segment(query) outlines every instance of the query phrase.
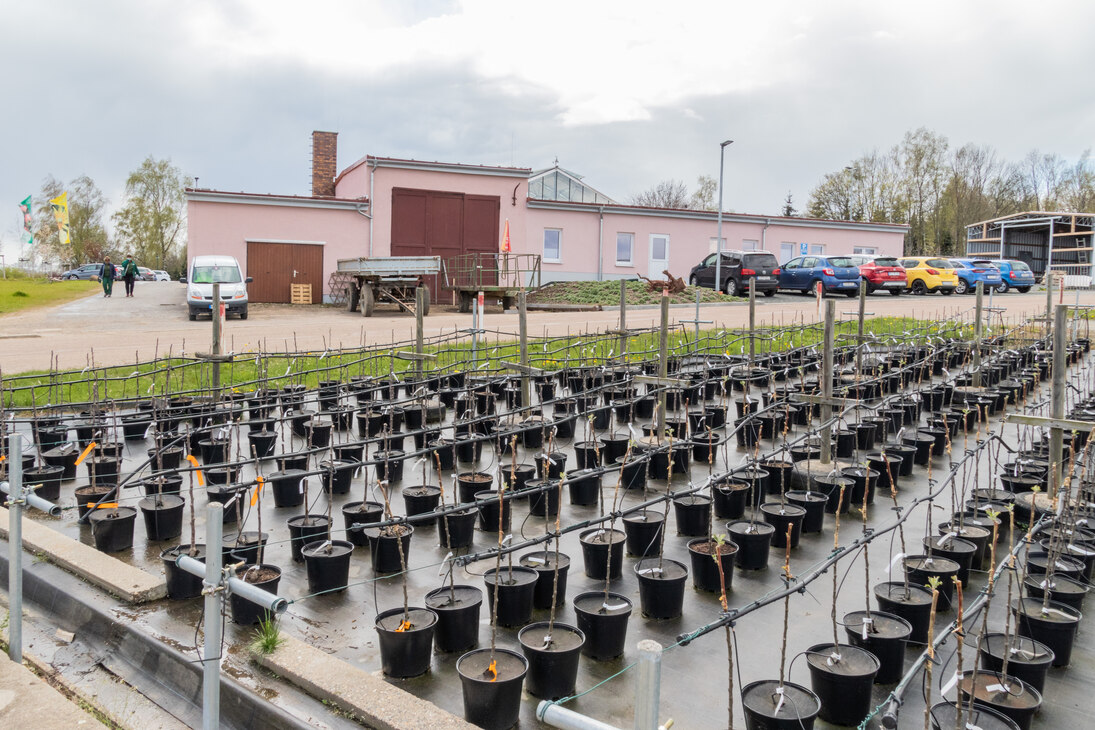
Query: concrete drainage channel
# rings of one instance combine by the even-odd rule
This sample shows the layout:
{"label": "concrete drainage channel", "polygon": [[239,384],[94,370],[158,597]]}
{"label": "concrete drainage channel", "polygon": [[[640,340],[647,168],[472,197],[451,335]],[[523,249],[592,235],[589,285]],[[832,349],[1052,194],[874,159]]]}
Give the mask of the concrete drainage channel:
{"label": "concrete drainage channel", "polygon": [[[902,553],[916,554],[937,541],[936,504],[973,524],[981,507],[1007,497],[995,484],[1006,455],[998,406],[1042,392],[1050,352],[1064,352],[1027,326],[981,334],[981,322],[905,322],[891,332],[844,328],[857,346],[838,346],[831,307],[826,325],[690,338],[681,327],[659,333],[621,331],[508,345],[471,332],[473,342],[406,343],[379,350],[255,357],[257,379],[240,384],[229,362],[167,364],[135,388],[104,372],[98,386],[120,388],[109,398],[74,406],[103,414],[90,441],[118,442],[120,494],[102,493],[98,501],[137,504],[137,490],[177,493],[194,513],[197,542],[204,533],[202,495],[231,504],[229,559],[244,559],[256,548],[281,572],[277,593],[290,601],[280,627],[298,641],[292,650],[336,657],[352,677],[391,671],[373,617],[428,602],[427,595],[452,583],[471,586],[483,600],[470,645],[523,654],[519,633],[553,620],[557,637],[583,620],[575,601],[583,593],[633,607],[621,654],[583,655],[568,686],[545,690],[541,677],[527,677],[517,711],[523,726],[555,713],[536,710],[540,697],[609,726],[627,727],[639,709],[631,683],[642,667],[636,645],[652,641],[667,649],[661,660],[661,707],[642,706],[644,728],[673,720],[685,727],[720,725],[729,664],[723,628],[733,629],[735,713],[740,724],[742,683],[782,676],[778,638],[787,636],[787,679],[805,685],[809,648],[837,630],[825,617],[862,609],[873,587],[858,580],[865,561],[871,580],[901,581]],[[71,597],[95,592],[46,564],[27,566],[27,594],[114,663],[120,675],[194,726],[200,673],[190,652],[203,617],[200,600],[167,600],[134,609]],[[767,525],[773,514],[750,509],[767,489],[782,518],[790,486],[817,493],[836,469],[903,464],[909,458],[892,506],[888,488],[843,517],[835,545],[835,514],[822,515],[821,532],[804,531],[787,554],[777,543],[755,571],[729,565],[725,611],[715,587],[681,592],[679,607],[667,611],[648,600],[646,579],[677,564],[693,582],[709,564],[693,562],[688,541],[734,531],[727,521]],[[342,536],[330,519],[354,502],[380,503],[363,524],[370,533],[394,525],[408,540],[391,540],[396,569],[384,566],[380,541],[353,547],[345,574],[332,583],[317,583],[308,563],[293,559],[292,519],[305,512],[324,527],[303,552],[306,560]],[[386,683],[445,710],[457,726],[468,708],[457,666],[467,645],[444,651],[434,644],[420,673]],[[257,715],[267,703],[253,689],[222,678],[224,721],[229,725],[298,726],[308,701]],[[546,564],[566,558],[568,571],[546,571],[548,591],[515,618],[495,576],[532,572],[539,587]],[[163,542],[140,533],[116,556],[147,573],[160,575],[162,548],[193,541],[188,525]],[[45,447],[48,434],[80,432],[91,420],[42,410],[18,412],[15,427]],[[93,531],[74,520],[72,482],[59,485],[66,518],[46,525],[86,544]],[[1070,346],[1075,368],[1073,408],[1088,409],[1090,362]],[[177,439],[185,439],[198,465],[154,470]],[[193,401],[170,400],[186,367],[201,371]],[[227,657],[240,655],[252,629],[226,624]],[[272,435],[269,458],[248,458],[253,433]],[[208,368],[240,387],[212,400]],[[1029,430],[1017,430],[1005,446],[1040,454]],[[583,534],[603,532],[603,562],[589,559]],[[293,680],[324,700],[331,687],[301,675]],[[653,531],[624,545],[640,513]],[[737,511],[730,484],[746,484],[752,491]],[[458,521],[467,514],[468,542],[453,545]],[[1064,703],[1043,709],[1043,716],[1065,724]],[[784,591],[793,599],[792,621],[783,629]],[[840,574],[831,608],[824,576]],[[873,709],[887,699],[886,687],[867,693]],[[1002,626],[1005,609],[998,600],[987,614]],[[855,436],[859,428],[884,434],[878,442]],[[609,448],[623,448],[621,462],[603,460]],[[981,583],[987,561],[972,571],[973,587]],[[491,602],[498,608],[499,625],[492,641]],[[255,673],[245,656],[231,671]],[[707,510],[696,529],[690,509]],[[903,715],[923,710],[909,697]],[[437,500],[416,513],[419,496]],[[226,479],[203,488],[200,478]],[[413,706],[392,694],[397,709]],[[499,480],[515,487],[499,494]]]}

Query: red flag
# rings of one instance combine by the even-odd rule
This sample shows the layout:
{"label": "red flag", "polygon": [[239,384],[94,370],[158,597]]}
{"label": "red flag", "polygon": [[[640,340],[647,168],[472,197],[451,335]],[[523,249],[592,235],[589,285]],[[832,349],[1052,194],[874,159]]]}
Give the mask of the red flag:
{"label": "red flag", "polygon": [[508,218],[505,221],[504,230],[501,245],[501,252],[506,253],[511,252],[510,230]]}

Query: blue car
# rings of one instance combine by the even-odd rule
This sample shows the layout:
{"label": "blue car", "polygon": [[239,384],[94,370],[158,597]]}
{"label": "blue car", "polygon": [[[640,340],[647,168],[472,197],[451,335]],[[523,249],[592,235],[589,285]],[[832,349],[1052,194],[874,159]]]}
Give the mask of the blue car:
{"label": "blue car", "polygon": [[999,287],[1002,280],[1000,272],[993,261],[978,259],[949,259],[955,268],[958,280],[955,290],[958,295],[975,293],[977,283],[982,282],[983,290],[987,293],[990,289]]}
{"label": "blue car", "polygon": [[1013,288],[1022,293],[1028,292],[1035,285],[1035,275],[1027,263],[1019,260],[1002,260],[995,263],[1001,274],[1001,281],[997,288],[997,292],[1003,294]]}
{"label": "blue car", "polygon": [[858,295],[861,279],[860,270],[852,258],[845,256],[804,256],[790,260],[779,268],[779,288],[811,292],[816,290],[816,286],[820,281],[826,293],[843,293],[851,298]]}

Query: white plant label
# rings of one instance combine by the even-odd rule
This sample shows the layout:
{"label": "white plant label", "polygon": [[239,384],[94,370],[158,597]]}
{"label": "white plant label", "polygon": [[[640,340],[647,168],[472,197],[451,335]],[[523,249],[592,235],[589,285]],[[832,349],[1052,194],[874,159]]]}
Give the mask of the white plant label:
{"label": "white plant label", "polygon": [[893,568],[899,561],[905,557],[905,553],[898,553],[893,559],[887,569],[887,573],[892,573]]}
{"label": "white plant label", "polygon": [[946,684],[941,690],[941,694],[945,695],[953,689],[956,685],[958,681],[958,674],[956,671],[950,678]]}

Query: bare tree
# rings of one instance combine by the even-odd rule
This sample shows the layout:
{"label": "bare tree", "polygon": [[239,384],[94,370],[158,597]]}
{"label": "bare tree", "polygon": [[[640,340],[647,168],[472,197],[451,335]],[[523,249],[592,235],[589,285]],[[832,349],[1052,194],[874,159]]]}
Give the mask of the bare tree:
{"label": "bare tree", "polygon": [[682,181],[674,180],[664,180],[645,191],[631,197],[630,202],[634,205],[650,207],[678,209],[686,209],[690,207],[690,197],[687,187]]}

